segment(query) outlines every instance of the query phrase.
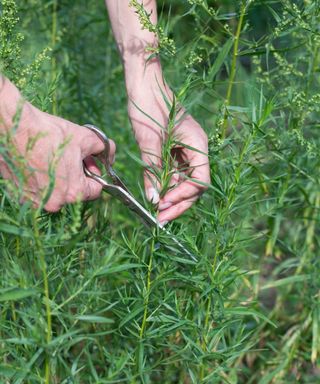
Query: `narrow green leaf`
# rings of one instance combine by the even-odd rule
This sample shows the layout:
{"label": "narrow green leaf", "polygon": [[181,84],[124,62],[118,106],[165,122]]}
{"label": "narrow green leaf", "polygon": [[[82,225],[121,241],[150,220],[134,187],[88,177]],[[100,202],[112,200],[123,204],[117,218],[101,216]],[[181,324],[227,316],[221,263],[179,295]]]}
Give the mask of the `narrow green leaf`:
{"label": "narrow green leaf", "polygon": [[126,316],[123,319],[120,323],[119,326],[119,328],[123,327],[123,326],[134,318],[140,313],[144,310],[143,304],[131,312]]}
{"label": "narrow green leaf", "polygon": [[37,290],[29,288],[29,289],[15,287],[13,288],[9,288],[1,290],[0,291],[0,302],[9,301],[14,301],[21,300],[21,299],[35,295],[37,292]]}
{"label": "narrow green leaf", "polygon": [[16,337],[14,338],[2,339],[1,342],[6,343],[8,343],[18,345],[36,345],[37,343],[34,339],[28,338],[20,338]]}
{"label": "narrow green leaf", "polygon": [[75,316],[75,319],[82,321],[84,321],[94,323],[110,323],[108,324],[114,323],[114,320],[112,319],[101,316],[91,315],[77,315],[79,316]]}
{"label": "narrow green leaf", "polygon": [[164,127],[150,115],[144,111],[131,99],[131,101],[136,108],[144,115],[147,117],[159,127],[163,130],[166,128]]}
{"label": "narrow green leaf", "polygon": [[0,222],[0,232],[2,232],[15,235],[22,237],[32,237],[32,235],[30,231],[28,229],[10,224],[4,223],[5,222]]}
{"label": "narrow green leaf", "polygon": [[96,276],[108,275],[111,274],[125,271],[136,268],[141,268],[144,266],[141,264],[134,263],[130,263],[128,264],[120,265],[112,267],[108,266],[106,266],[99,270],[96,274]]}
{"label": "narrow green leaf", "polygon": [[214,63],[209,72],[209,76],[208,77],[210,81],[212,81],[219,71],[223,64],[233,45],[233,40],[231,37],[224,45],[218,55],[217,58]]}
{"label": "narrow green leaf", "polygon": [[233,308],[226,308],[224,311],[225,315],[234,315],[247,316],[251,316],[259,318],[265,321],[276,328],[277,328],[277,325],[274,323],[264,315],[261,313],[255,310],[250,308],[240,307],[237,307]]}
{"label": "narrow green leaf", "polygon": [[304,282],[311,279],[310,275],[298,275],[296,276],[292,276],[281,279],[275,281],[271,281],[266,284],[262,287],[261,288],[262,290],[265,289],[273,288],[295,283]]}

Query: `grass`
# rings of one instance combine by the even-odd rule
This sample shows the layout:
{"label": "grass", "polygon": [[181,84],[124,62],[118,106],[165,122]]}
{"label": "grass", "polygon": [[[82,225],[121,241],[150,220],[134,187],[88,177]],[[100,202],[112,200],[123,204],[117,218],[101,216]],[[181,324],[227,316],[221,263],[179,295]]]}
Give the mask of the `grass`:
{"label": "grass", "polygon": [[[177,96],[206,130],[209,137],[212,184],[200,201],[186,214],[170,225],[170,229],[200,257],[196,264],[175,249],[169,251],[121,204],[106,194],[95,202],[66,206],[57,214],[49,214],[18,203],[21,190],[2,179],[0,186],[0,252],[1,258],[0,301],[0,383],[21,383],[166,383],[319,383],[320,268],[319,263],[319,104],[319,13],[316,1],[252,1],[236,7],[233,2],[177,1],[159,3],[163,41],[167,32],[174,41],[176,53],[164,45],[162,57],[167,77]],[[81,1],[76,4],[34,1],[28,5],[18,4],[20,20],[15,27],[14,1],[1,0],[1,67],[37,106],[81,124],[91,122],[104,129],[117,143],[118,152],[115,167],[135,195],[143,202],[141,166],[128,167],[139,156],[127,118],[125,91],[121,66],[102,3]],[[7,138],[1,138],[0,155],[9,160]],[[22,184],[22,160],[15,170]],[[169,144],[163,149],[170,166]],[[18,32],[26,36],[23,43]]]}

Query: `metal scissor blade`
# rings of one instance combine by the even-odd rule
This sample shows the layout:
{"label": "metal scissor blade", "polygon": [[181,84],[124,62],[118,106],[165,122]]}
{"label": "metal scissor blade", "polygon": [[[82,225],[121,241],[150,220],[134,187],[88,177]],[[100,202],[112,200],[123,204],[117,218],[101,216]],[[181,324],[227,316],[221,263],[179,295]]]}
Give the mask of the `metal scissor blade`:
{"label": "metal scissor blade", "polygon": [[197,259],[169,230],[167,230],[164,226],[160,224],[158,220],[137,201],[128,191],[117,185],[110,184],[100,177],[95,175],[96,182],[97,180],[102,186],[104,191],[105,191],[122,202],[132,211],[138,215],[146,226],[150,228],[158,228],[162,231],[169,236],[170,240],[178,247],[181,252],[187,255],[196,263]]}
{"label": "metal scissor blade", "polygon": [[161,229],[165,233],[169,236],[171,240],[180,250],[182,252],[188,255],[193,261],[197,262],[198,260],[195,255],[188,250],[171,232],[162,226]]}
{"label": "metal scissor blade", "polygon": [[157,227],[162,228],[162,227],[155,217],[153,217],[150,212],[147,211],[139,202],[135,200],[132,195],[125,190],[118,186],[109,184],[109,185],[102,188],[107,192],[113,196],[117,198],[126,205],[129,209],[137,214],[147,226],[152,228]]}
{"label": "metal scissor blade", "polygon": [[149,228],[158,228],[171,238],[170,239],[175,245],[179,247],[180,251],[188,255],[193,261],[197,261],[197,259],[173,234],[162,225],[160,224],[158,220],[139,203],[131,194],[124,190],[120,187],[113,185],[109,185],[106,189],[107,192],[111,194],[115,197],[119,199],[127,205],[129,209],[136,213]]}

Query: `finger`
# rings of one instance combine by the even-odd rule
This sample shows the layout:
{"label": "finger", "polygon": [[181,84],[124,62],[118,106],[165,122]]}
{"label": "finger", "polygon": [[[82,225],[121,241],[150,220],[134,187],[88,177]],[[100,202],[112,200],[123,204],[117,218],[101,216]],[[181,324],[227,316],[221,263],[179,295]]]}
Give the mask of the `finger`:
{"label": "finger", "polygon": [[101,174],[101,172],[93,156],[87,156],[83,161],[87,169],[92,173],[96,174],[100,176]]}
{"label": "finger", "polygon": [[[82,196],[82,200],[94,200],[100,197],[102,191],[102,187],[100,183],[94,180],[89,177],[85,177],[84,172],[81,178],[83,181],[83,185],[82,189],[84,192]],[[97,175],[101,175],[100,170],[94,159],[94,157],[89,155],[83,160],[88,170]],[[97,135],[90,131],[102,144],[102,148],[94,142],[91,143],[91,147],[88,143],[88,147],[86,149],[91,155],[100,153],[105,149],[105,145],[101,139],[99,139]],[[113,140],[109,139],[109,163],[113,164],[115,160],[116,145]]]}
{"label": "finger", "polygon": [[158,207],[159,211],[163,211],[184,201],[187,201],[191,199],[194,201],[204,192],[205,188],[201,185],[200,185],[195,182],[188,180],[186,180],[179,185],[168,192],[160,202]]}
{"label": "finger", "polygon": [[78,126],[78,130],[82,130],[77,136],[79,139],[79,143],[81,152],[83,156],[83,158],[93,155],[101,153],[104,149],[105,148],[105,144],[103,140],[98,137],[98,135],[86,127]]}
{"label": "finger", "polygon": [[193,152],[193,155],[190,154],[190,150],[187,151],[190,159],[190,169],[192,169],[192,172],[190,176],[193,180],[185,180],[179,185],[175,188],[169,191],[163,198],[160,203],[158,207],[160,211],[166,209],[183,201],[189,200],[195,196],[199,196],[207,189],[206,184],[210,184],[210,171],[207,157],[205,155]]}
{"label": "finger", "polygon": [[[85,177],[84,182],[85,185],[84,188],[85,193],[82,198],[84,200],[94,200],[100,197],[102,190],[102,185],[98,182],[94,180],[89,177]],[[97,175],[101,175],[101,172],[95,161],[93,156],[89,156],[84,159],[84,162],[89,171]],[[109,139],[109,162],[111,165],[114,163],[115,159],[116,146],[113,140]]]}
{"label": "finger", "polygon": [[96,181],[92,179],[88,178],[86,178],[86,188],[85,186],[86,191],[86,195],[84,198],[84,200],[94,200],[99,198],[101,194],[102,190],[102,185]]}
{"label": "finger", "polygon": [[44,209],[48,212],[53,212],[51,213],[57,212],[60,210],[65,203],[66,201],[67,192],[64,194],[56,191],[52,193],[47,203],[45,204]]}
{"label": "finger", "polygon": [[[83,167],[81,159],[79,161],[79,167],[77,170],[73,170],[73,172],[69,172],[68,179],[68,191],[66,197],[66,203],[73,203],[78,201],[91,200],[97,199],[101,195],[102,187],[100,183],[85,175],[83,171]],[[99,168],[94,160],[93,156],[87,156],[83,161],[88,170],[95,174],[100,175],[101,173]]]}
{"label": "finger", "polygon": [[81,175],[78,180],[76,185],[71,185],[64,198],[64,203],[73,203],[77,202],[82,201],[94,200],[100,197],[102,190],[102,185],[98,182],[88,177]]}
{"label": "finger", "polygon": [[181,176],[180,176],[179,172],[174,172],[171,177],[169,183],[169,187],[172,188],[178,185],[180,180],[181,180]]}
{"label": "finger", "polygon": [[158,216],[158,221],[163,225],[167,223],[167,222],[175,219],[181,215],[192,206],[195,201],[197,200],[198,196],[194,196],[188,200],[183,201],[167,209],[160,212]]}
{"label": "finger", "polygon": [[[82,176],[84,185],[83,189],[84,189],[85,193],[83,197],[83,200],[93,200],[97,199],[101,195],[102,189],[102,185],[98,182],[89,177],[88,177],[83,174]],[[93,156],[89,156],[84,160],[85,164],[89,171],[90,171],[95,174],[100,176],[101,172],[95,161]],[[114,147],[115,149],[115,144]]]}
{"label": "finger", "polygon": [[[81,149],[81,152],[84,158],[86,158],[92,155],[96,155],[104,151],[105,147],[105,143],[93,132],[90,131],[90,137],[88,138],[88,142],[85,143]],[[109,139],[108,138],[109,146],[109,157],[108,159],[110,164],[113,164],[115,160],[116,146],[115,142],[113,140]]]}
{"label": "finger", "polygon": [[159,197],[160,185],[159,180],[157,176],[157,172],[161,167],[162,163],[161,158],[161,151],[162,149],[160,140],[155,143],[149,143],[148,147],[141,147],[141,157],[146,166],[144,173],[144,182],[147,199],[156,205],[159,201]]}
{"label": "finger", "polygon": [[109,139],[109,149],[110,147],[109,156],[109,162],[111,165],[115,162],[116,146],[115,142],[113,140]]}
{"label": "finger", "polygon": [[62,207],[64,205],[56,202],[50,202],[49,204],[49,202],[44,206],[46,207],[44,207],[46,211],[50,213],[54,213],[59,212]]}

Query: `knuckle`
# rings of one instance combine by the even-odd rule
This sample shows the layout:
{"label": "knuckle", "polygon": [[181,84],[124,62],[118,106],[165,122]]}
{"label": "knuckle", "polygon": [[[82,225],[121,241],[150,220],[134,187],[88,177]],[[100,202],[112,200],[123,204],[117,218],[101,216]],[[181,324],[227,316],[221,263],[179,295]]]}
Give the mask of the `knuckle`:
{"label": "knuckle", "polygon": [[97,199],[100,195],[102,191],[102,187],[99,183],[95,183],[93,187],[92,186],[91,195],[91,199]]}
{"label": "knuckle", "polygon": [[73,203],[81,199],[82,195],[82,191],[80,189],[75,188],[68,190],[68,192],[66,194],[65,199],[67,203]]}
{"label": "knuckle", "polygon": [[88,184],[87,193],[85,197],[85,200],[93,200],[97,199],[100,195],[102,191],[102,186],[98,183],[96,182]]}
{"label": "knuckle", "polygon": [[48,202],[45,206],[45,210],[48,212],[53,213],[57,212],[61,209],[62,205],[58,203],[54,202]]}
{"label": "knuckle", "polygon": [[65,198],[67,191],[65,188],[61,189],[60,188],[56,188],[51,195],[48,202],[46,203],[45,207],[44,207],[46,211],[51,212],[58,212],[62,207],[67,202]]}

